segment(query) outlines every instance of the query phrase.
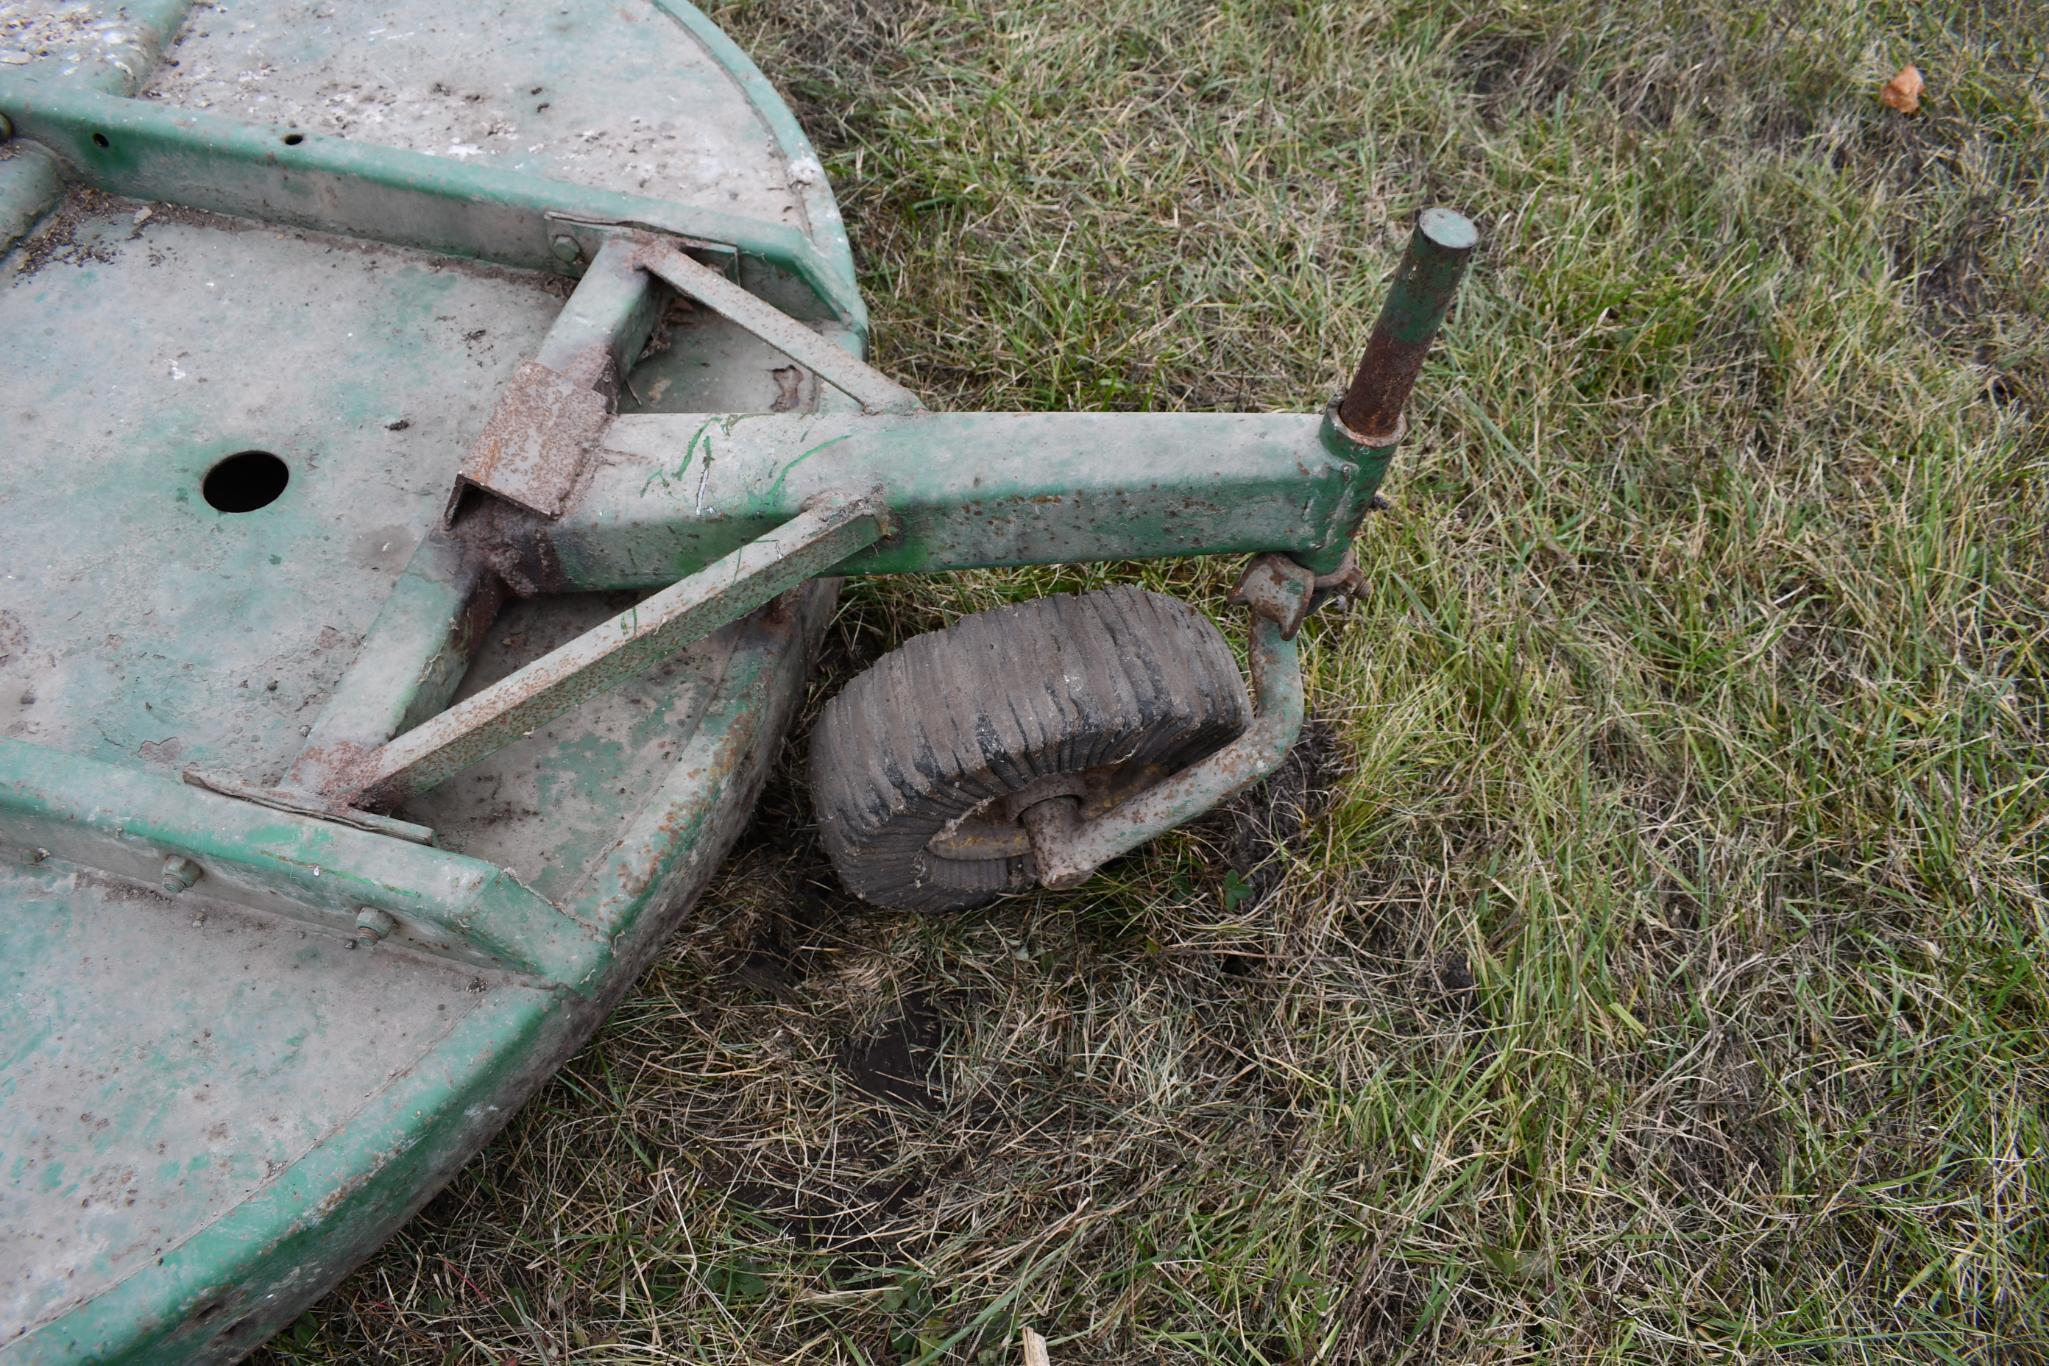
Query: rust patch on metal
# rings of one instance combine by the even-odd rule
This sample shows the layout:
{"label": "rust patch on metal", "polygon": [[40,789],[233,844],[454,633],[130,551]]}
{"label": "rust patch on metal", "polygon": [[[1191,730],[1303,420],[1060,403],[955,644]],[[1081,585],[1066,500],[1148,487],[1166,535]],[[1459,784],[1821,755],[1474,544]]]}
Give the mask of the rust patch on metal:
{"label": "rust patch on metal", "polygon": [[1363,446],[1390,446],[1400,438],[1403,409],[1432,342],[1452,301],[1478,238],[1473,226],[1461,216],[1443,208],[1430,208],[1419,216],[1394,282],[1353,380],[1338,405],[1337,417],[1349,436]]}
{"label": "rust patch on metal", "polygon": [[1338,410],[1339,419],[1361,445],[1378,446],[1393,444],[1398,438],[1406,401],[1430,348],[1430,338],[1418,343],[1402,342],[1384,329],[1375,330]]}
{"label": "rust patch on metal", "polygon": [[800,367],[792,365],[775,368],[770,373],[777,386],[777,396],[771,404],[771,412],[786,412],[798,410],[802,403],[802,385],[804,372]]}
{"label": "rust patch on metal", "polygon": [[494,573],[486,572],[480,578],[477,590],[467,598],[456,621],[449,642],[449,648],[459,653],[465,661],[472,659],[504,606],[508,590],[504,580]]}
{"label": "rust patch on metal", "polygon": [[[457,523],[452,532],[486,565],[502,589],[522,598],[575,590],[563,574],[550,537],[543,534],[532,511],[493,500],[483,500]],[[485,620],[478,633],[489,629],[490,622]],[[493,617],[501,604],[493,604]]]}
{"label": "rust patch on metal", "polygon": [[601,433],[611,411],[606,395],[532,360],[521,366],[503,391],[484,430],[466,456],[443,519],[452,526],[467,488],[477,488],[547,518],[560,517],[582,470],[588,452]]}
{"label": "rust patch on metal", "polygon": [[1279,628],[1284,639],[1293,639],[1310,611],[1316,581],[1314,575],[1287,556],[1267,555],[1253,560],[1230,595],[1232,604],[1248,606],[1255,615],[1271,621]]}
{"label": "rust patch on metal", "polygon": [[354,794],[367,784],[374,771],[374,758],[378,746],[351,740],[338,740],[328,745],[312,747],[302,751],[294,762],[291,775],[338,805],[347,806],[359,805],[353,799]]}
{"label": "rust patch on metal", "polygon": [[620,380],[613,358],[609,338],[598,335],[568,354],[567,359],[553,368],[568,384],[595,391],[610,401],[616,399]]}

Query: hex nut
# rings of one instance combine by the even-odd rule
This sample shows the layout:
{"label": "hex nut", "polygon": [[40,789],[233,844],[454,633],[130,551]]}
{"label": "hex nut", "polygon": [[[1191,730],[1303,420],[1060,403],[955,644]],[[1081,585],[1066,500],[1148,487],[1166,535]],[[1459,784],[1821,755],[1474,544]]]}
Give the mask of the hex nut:
{"label": "hex nut", "polygon": [[358,937],[370,947],[388,937],[397,927],[397,921],[386,912],[374,907],[363,907],[358,910],[355,922]]}
{"label": "hex nut", "polygon": [[204,875],[202,867],[189,858],[174,855],[166,859],[161,872],[161,888],[166,895],[175,896],[192,887]]}

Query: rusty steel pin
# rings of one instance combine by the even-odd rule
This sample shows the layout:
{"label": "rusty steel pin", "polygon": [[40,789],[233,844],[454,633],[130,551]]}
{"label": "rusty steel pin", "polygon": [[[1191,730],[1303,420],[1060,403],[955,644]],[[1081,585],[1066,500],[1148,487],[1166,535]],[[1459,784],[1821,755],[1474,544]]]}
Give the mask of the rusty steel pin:
{"label": "rusty steel pin", "polygon": [[1391,447],[1402,436],[1404,407],[1429,348],[1446,315],[1477,242],[1477,229],[1462,215],[1448,208],[1434,207],[1422,211],[1350,387],[1339,401],[1336,415],[1347,436],[1362,446]]}

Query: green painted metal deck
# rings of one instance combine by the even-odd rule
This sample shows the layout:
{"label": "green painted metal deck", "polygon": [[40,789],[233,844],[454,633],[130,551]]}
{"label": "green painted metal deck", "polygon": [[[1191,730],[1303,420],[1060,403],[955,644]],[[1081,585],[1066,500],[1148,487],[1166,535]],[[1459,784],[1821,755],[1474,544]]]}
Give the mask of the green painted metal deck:
{"label": "green painted metal deck", "polygon": [[[0,143],[0,240],[27,229],[0,264],[0,774],[0,1360],[233,1357],[256,1345],[363,1257],[481,1146],[630,986],[737,834],[795,701],[832,589],[814,584],[540,728],[397,813],[436,832],[432,847],[250,803],[185,782],[188,770],[257,789],[277,786],[319,721],[407,564],[436,523],[462,455],[562,307],[567,281],[541,261],[458,261],[420,224],[369,241],[69,187],[36,145]],[[278,130],[333,158],[422,152],[479,198],[540,176],[596,205],[655,204],[684,228],[751,242],[835,304],[818,326],[846,345],[862,326],[844,234],[815,158],[766,81],[701,16],[681,3],[222,3],[195,10],[153,3],[0,6],[30,63],[0,73],[41,82],[50,120],[121,97]],[[666,346],[634,370],[625,411],[735,412],[837,405],[773,349],[707,311],[674,317]],[[456,696],[471,694],[634,601],[631,592],[521,600],[496,618]],[[275,452],[290,475],[277,499],[248,513],[216,511],[201,486],[219,459],[243,449]],[[361,904],[403,909],[419,937],[368,946],[347,918]],[[188,891],[166,895],[160,873],[168,856],[207,870]]]}

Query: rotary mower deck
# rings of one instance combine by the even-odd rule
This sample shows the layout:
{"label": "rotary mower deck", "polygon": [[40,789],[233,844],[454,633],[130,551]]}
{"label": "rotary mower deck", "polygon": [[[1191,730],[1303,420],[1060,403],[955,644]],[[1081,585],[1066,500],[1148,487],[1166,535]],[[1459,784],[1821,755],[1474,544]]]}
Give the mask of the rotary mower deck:
{"label": "rotary mower deck", "polygon": [[1457,214],[1424,212],[1357,375],[1341,399],[1315,414],[938,413],[861,360],[868,324],[823,172],[773,89],[719,31],[682,1],[494,6],[488,23],[446,5],[139,1],[0,7],[0,220],[0,306],[9,352],[0,416],[0,1218],[0,1359],[230,1359],[252,1348],[345,1274],[444,1182],[597,1025],[684,914],[741,826],[801,692],[839,577],[1090,560],[1245,553],[1253,701],[1217,628],[1180,603],[1130,589],[1023,604],[915,640],[848,686],[819,723],[812,778],[826,846],[853,890],[885,904],[947,910],[1034,883],[1060,888],[1257,781],[1284,757],[1303,720],[1296,635],[1309,611],[1355,582],[1349,547],[1402,433],[1401,410],[1475,241]]}

